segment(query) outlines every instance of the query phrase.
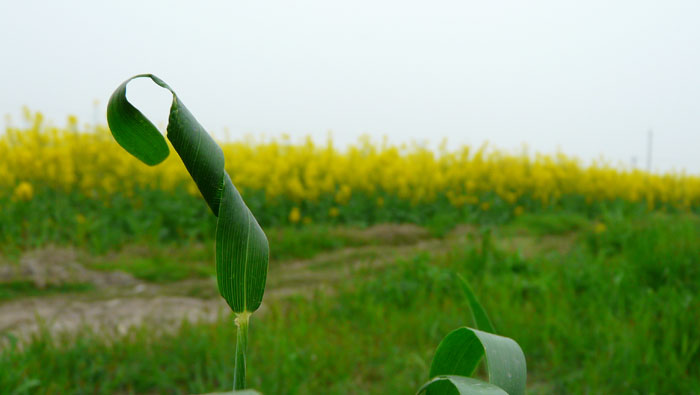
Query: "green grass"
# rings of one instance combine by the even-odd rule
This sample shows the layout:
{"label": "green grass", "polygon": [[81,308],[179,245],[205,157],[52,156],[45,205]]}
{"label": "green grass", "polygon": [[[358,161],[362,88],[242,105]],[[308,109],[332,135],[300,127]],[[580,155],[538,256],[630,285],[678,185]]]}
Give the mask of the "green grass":
{"label": "green grass", "polygon": [[528,213],[521,215],[508,224],[508,227],[518,230],[522,230],[530,234],[540,235],[555,234],[563,234],[584,229],[590,223],[589,219],[582,215],[574,212],[550,212],[548,213],[536,214]]}
{"label": "green grass", "polygon": [[[150,282],[163,283],[179,281],[189,278],[198,278],[215,276],[214,253],[214,246],[212,241],[186,243],[181,246],[158,244],[127,247],[118,252],[92,256],[84,262],[89,269],[108,271],[119,270],[130,274],[139,279]],[[383,238],[373,238],[371,232],[357,227],[331,227],[324,225],[310,225],[297,228],[288,226],[271,228],[267,232],[272,247],[271,252],[272,265],[279,265],[288,260],[311,258],[323,252],[329,252],[343,248],[371,245],[398,245],[414,243],[427,235],[419,231],[399,233],[394,237],[385,234]],[[392,232],[391,227],[387,227],[386,232]]]}
{"label": "green grass", "polygon": [[84,263],[86,267],[95,270],[112,271],[119,270],[130,274],[139,279],[150,282],[163,283],[179,281],[191,278],[201,278],[215,275],[215,267],[213,261],[214,250],[213,243],[186,243],[180,247],[156,244],[152,245],[132,246],[115,253],[87,257]]}
{"label": "green grass", "polygon": [[[444,335],[460,325],[471,324],[469,311],[453,272],[460,272],[469,280],[499,332],[519,342],[528,360],[528,384],[532,393],[696,393],[700,391],[700,247],[700,222],[696,216],[652,215],[632,221],[613,216],[603,218],[608,230],[598,233],[588,227],[579,228],[579,241],[568,253],[525,256],[498,248],[493,239],[465,240],[445,254],[420,253],[382,269],[357,271],[339,284],[334,293],[275,300],[264,313],[253,317],[249,349],[249,385],[266,393],[412,393],[426,380],[432,353]],[[0,351],[0,388],[17,393],[105,393],[122,392],[195,393],[229,389],[232,381],[235,332],[230,316],[215,323],[185,324],[173,333],[159,336],[146,328],[135,328],[124,339],[108,339],[87,330],[78,337],[53,339],[45,333],[21,348],[9,346]]]}
{"label": "green grass", "polygon": [[63,293],[75,293],[86,292],[94,289],[93,284],[83,283],[68,283],[57,285],[49,285],[43,288],[38,288],[32,281],[18,280],[20,281],[0,282],[0,301],[26,297],[46,296]]}
{"label": "green grass", "polygon": [[[51,244],[79,246],[99,254],[117,250],[130,244],[179,244],[183,242],[204,242],[214,239],[216,220],[200,197],[189,194],[183,189],[168,191],[146,188],[137,190],[129,196],[117,192],[108,196],[92,195],[37,186],[31,201],[16,201],[7,193],[0,193],[0,253],[16,255],[26,250]],[[282,199],[268,200],[263,191],[245,190],[241,194],[264,229],[303,229],[290,223],[288,218],[292,207],[299,207],[305,217],[311,219],[317,230],[342,224],[360,227],[383,223],[412,223],[424,226],[436,237],[444,236],[455,224],[464,223],[504,225],[513,221],[532,230],[565,232],[578,229],[588,220],[594,219],[607,212],[618,212],[628,218],[646,214],[646,204],[620,201],[603,201],[587,204],[581,196],[566,196],[552,206],[544,207],[537,200],[524,198],[516,204],[525,209],[525,214],[519,217],[513,215],[514,205],[507,204],[492,193],[486,193],[478,200],[491,203],[490,210],[482,211],[478,205],[468,205],[458,208],[451,205],[445,196],[437,196],[435,202],[418,204],[390,195],[383,196],[385,204],[381,208],[376,205],[377,196],[367,196],[355,192],[347,203],[338,207],[333,194],[320,196],[317,202],[298,202]],[[290,250],[271,243],[271,253]],[[315,244],[322,241],[300,238],[299,243]],[[334,218],[329,215],[329,208],[338,208],[338,215]],[[657,210],[678,211],[670,206],[660,205]],[[298,248],[297,256],[306,256],[302,248]],[[698,214],[700,207],[694,207],[693,211]]]}
{"label": "green grass", "polygon": [[271,260],[278,261],[289,259],[297,259],[310,258],[322,252],[331,251],[347,247],[371,244],[380,244],[382,240],[369,240],[362,236],[362,228],[340,230],[336,227],[315,224],[301,227],[284,226],[272,228],[266,231],[270,247]]}
{"label": "green grass", "polygon": [[154,256],[143,258],[121,258],[113,261],[94,263],[91,267],[95,269],[109,271],[119,270],[130,274],[139,279],[151,282],[167,282],[180,281],[189,278],[193,278],[211,276],[215,275],[215,268],[210,264],[195,262],[179,262],[171,257],[166,257],[162,255],[154,255]]}

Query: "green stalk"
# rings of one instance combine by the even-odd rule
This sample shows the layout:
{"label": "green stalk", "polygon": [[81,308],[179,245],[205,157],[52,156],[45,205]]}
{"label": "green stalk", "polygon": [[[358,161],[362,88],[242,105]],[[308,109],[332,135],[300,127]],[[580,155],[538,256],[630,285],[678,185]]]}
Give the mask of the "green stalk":
{"label": "green stalk", "polygon": [[235,321],[237,328],[237,336],[235,360],[234,381],[234,390],[241,390],[246,388],[246,353],[248,341],[248,330],[250,313],[246,311],[236,315]]}

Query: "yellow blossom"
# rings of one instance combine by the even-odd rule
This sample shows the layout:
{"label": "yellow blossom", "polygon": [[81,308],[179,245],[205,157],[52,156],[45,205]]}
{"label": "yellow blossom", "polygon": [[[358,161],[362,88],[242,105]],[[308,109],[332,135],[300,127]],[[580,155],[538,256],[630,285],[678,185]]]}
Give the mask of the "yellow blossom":
{"label": "yellow blossom", "polygon": [[301,213],[298,207],[294,207],[291,211],[288,218],[291,223],[297,223],[300,221],[301,217]]}
{"label": "yellow blossom", "polygon": [[23,181],[17,185],[14,191],[13,195],[14,199],[19,200],[28,201],[32,199],[34,194],[34,188],[29,182]]}
{"label": "yellow blossom", "polygon": [[69,128],[73,129],[77,128],[78,123],[78,119],[77,116],[73,115],[69,115],[67,119],[67,123]]}
{"label": "yellow blossom", "polygon": [[594,233],[599,234],[600,234],[606,231],[607,230],[607,226],[604,223],[600,222],[596,222],[596,223],[594,226]]}

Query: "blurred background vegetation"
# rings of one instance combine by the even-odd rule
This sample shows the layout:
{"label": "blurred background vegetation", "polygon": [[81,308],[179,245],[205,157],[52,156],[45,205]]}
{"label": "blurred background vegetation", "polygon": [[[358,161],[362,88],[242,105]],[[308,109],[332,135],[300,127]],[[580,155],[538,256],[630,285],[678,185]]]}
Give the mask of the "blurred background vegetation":
{"label": "blurred background vegetation", "polygon": [[[267,393],[411,393],[425,382],[433,351],[442,337],[457,326],[473,324],[453,273],[461,273],[470,281],[500,332],[521,344],[528,361],[528,388],[534,393],[691,393],[700,391],[700,177],[679,173],[655,174],[598,163],[588,166],[562,154],[530,156],[480,148],[431,151],[416,145],[392,146],[364,140],[344,150],[331,144],[280,140],[223,142],[228,172],[269,237],[271,252],[270,275],[262,311],[253,318],[249,352],[251,386]],[[213,258],[214,221],[176,154],[158,167],[148,168],[121,150],[104,127],[81,127],[73,117],[65,127],[50,126],[39,113],[26,112],[26,128],[8,128],[0,138],[0,387],[5,393],[196,393],[230,388],[235,340],[233,322],[217,296]]]}

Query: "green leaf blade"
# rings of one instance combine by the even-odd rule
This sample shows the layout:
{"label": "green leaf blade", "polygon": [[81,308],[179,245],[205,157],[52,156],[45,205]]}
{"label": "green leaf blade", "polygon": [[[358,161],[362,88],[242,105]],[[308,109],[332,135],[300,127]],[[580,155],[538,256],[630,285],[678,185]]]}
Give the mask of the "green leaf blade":
{"label": "green leaf blade", "polygon": [[[436,350],[434,355],[429,374],[431,378],[438,376],[451,375],[455,375],[468,377],[473,374],[484,355],[484,349],[477,336],[468,328],[458,328],[450,333],[441,341]],[[456,393],[451,387],[448,382],[438,382],[427,391],[431,394]]]}
{"label": "green leaf blade", "polygon": [[110,130],[116,141],[128,152],[149,166],[154,166],[163,161],[169,154],[169,148],[163,136],[153,124],[126,99],[126,87],[131,80],[142,77],[150,77],[150,75],[138,75],[127,80],[118,87],[109,99],[107,111],[107,118]]}
{"label": "green leaf blade", "polygon": [[173,146],[180,156],[188,171],[197,185],[203,197],[214,214],[218,216],[224,176],[225,172],[224,167],[225,161],[223,152],[220,147],[197,121],[174,93],[173,102],[170,112],[167,135]]}
{"label": "green leaf blade", "polygon": [[473,319],[477,329],[487,332],[496,333],[495,329],[481,304],[479,303],[470,286],[466,280],[459,274],[458,275],[462,289],[466,296],[471,310]]}
{"label": "green leaf blade", "polygon": [[216,233],[216,241],[217,279],[220,292],[234,312],[238,313],[255,311],[261,303],[266,280],[269,255],[269,249],[266,236],[248,208],[244,206],[240,195],[231,182],[230,178],[226,173]]}
{"label": "green leaf blade", "polygon": [[[489,382],[501,388],[511,395],[521,395],[525,393],[526,377],[526,361],[522,351],[516,342],[508,338],[466,327],[462,327],[450,332],[439,344],[432,361],[430,372],[430,377],[442,376],[446,375],[471,376],[484,355],[489,377]],[[439,382],[429,388],[427,392],[431,394],[452,393],[457,393],[445,382]]]}
{"label": "green leaf blade", "polygon": [[431,391],[435,393],[446,393],[444,392],[437,392],[438,388],[446,388],[459,395],[507,395],[507,393],[502,389],[492,384],[468,377],[451,375],[445,375],[436,377],[427,382],[419,389],[418,394],[420,394],[426,391]]}
{"label": "green leaf blade", "polygon": [[524,354],[519,345],[512,339],[494,334],[472,329],[474,333],[479,339],[484,348],[489,378],[489,382],[503,388],[509,395],[524,395],[526,386],[526,362]]}

